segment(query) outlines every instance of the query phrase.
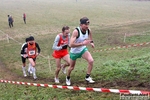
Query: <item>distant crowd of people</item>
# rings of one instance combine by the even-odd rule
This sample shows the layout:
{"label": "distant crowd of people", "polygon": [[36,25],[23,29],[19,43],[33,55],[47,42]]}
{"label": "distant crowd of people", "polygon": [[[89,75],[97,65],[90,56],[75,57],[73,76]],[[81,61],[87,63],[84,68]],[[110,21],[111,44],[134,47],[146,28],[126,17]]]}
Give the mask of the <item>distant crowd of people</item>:
{"label": "distant crowd of people", "polygon": [[[56,83],[60,83],[59,78],[59,73],[61,69],[64,74],[68,74],[66,76],[66,83],[67,85],[71,85],[71,73],[74,69],[76,64],[76,60],[81,57],[86,60],[88,64],[87,67],[87,71],[85,76],[85,80],[90,83],[95,83],[95,82],[91,77],[91,73],[93,66],[94,59],[93,58],[91,54],[88,50],[87,45],[91,45],[93,49],[95,47],[94,44],[91,31],[89,27],[90,21],[87,17],[84,17],[80,19],[80,24],[77,28],[76,27],[72,33],[72,35],[70,34],[70,30],[69,26],[63,26],[62,28],[62,32],[56,35],[52,48],[54,50],[52,54],[53,58],[54,57],[56,64],[56,68],[55,72],[54,81]],[[36,62],[36,58],[40,53],[40,46],[35,41],[33,36],[31,36],[25,39],[25,43],[22,45],[21,52],[22,64],[23,62],[22,69],[24,77],[27,77],[26,71],[30,77],[32,74],[34,79],[37,79],[35,65],[36,65],[35,60]],[[29,61],[29,65],[27,72],[26,70],[26,57]],[[61,60],[64,60],[64,63],[62,64]],[[66,69],[68,66],[68,70]],[[71,51],[68,51],[69,50]]]}
{"label": "distant crowd of people", "polygon": [[[14,20],[12,16],[13,15],[8,15],[8,24],[11,29],[13,26]],[[27,14],[23,13],[23,19],[25,25],[26,23],[26,15]]]}

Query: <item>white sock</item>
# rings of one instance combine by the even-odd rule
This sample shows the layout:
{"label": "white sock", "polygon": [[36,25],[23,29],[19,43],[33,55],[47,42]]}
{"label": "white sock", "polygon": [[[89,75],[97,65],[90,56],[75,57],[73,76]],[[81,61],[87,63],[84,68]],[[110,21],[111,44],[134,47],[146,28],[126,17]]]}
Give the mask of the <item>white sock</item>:
{"label": "white sock", "polygon": [[25,72],[25,68],[26,69],[23,65],[22,68],[23,72]]}
{"label": "white sock", "polygon": [[25,78],[27,76],[26,73],[25,67],[23,66],[22,65],[22,70]]}
{"label": "white sock", "polygon": [[33,76],[34,75],[36,75],[36,71],[35,67],[32,67]]}
{"label": "white sock", "polygon": [[32,70],[32,66],[30,62],[28,68],[28,72],[30,72]]}

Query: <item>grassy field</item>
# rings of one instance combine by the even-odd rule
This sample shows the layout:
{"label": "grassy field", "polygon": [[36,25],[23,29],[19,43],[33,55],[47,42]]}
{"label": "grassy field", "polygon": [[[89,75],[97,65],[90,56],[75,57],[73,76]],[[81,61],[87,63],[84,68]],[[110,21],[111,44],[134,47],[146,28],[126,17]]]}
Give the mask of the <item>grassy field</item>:
{"label": "grassy field", "polygon": [[[92,54],[94,59],[94,67],[92,72],[92,76],[96,82],[95,84],[88,84],[84,81],[84,77],[86,73],[86,67],[87,63],[83,60],[79,59],[75,68],[71,75],[73,86],[104,88],[125,89],[146,90],[150,90],[150,84],[149,86],[150,78],[150,61],[149,44],[147,45],[137,47],[125,48],[114,50],[95,52],[93,51],[95,50],[102,50],[114,47],[123,46],[131,44],[136,44],[145,42],[149,42],[150,38],[150,12],[150,8],[149,10],[150,5],[149,1],[127,0],[59,0],[1,0],[0,7],[0,70],[0,79],[6,79],[16,81],[23,81],[28,82],[41,83],[54,84],[54,79],[55,63],[51,56],[52,52],[51,48],[55,37],[61,30],[62,26],[67,25],[71,28],[71,33],[79,24],[79,19],[84,16],[87,16],[90,20],[90,27],[92,31],[95,45],[95,49],[93,50],[90,46],[88,46],[89,50]],[[119,100],[119,94],[107,93],[92,92],[82,91],[65,90],[49,88],[35,87],[0,83],[0,100]],[[33,35],[35,39],[39,44],[41,48],[41,54],[45,57],[39,56],[37,59],[37,72],[38,80],[33,81],[32,77],[23,78],[21,69],[20,48],[26,37],[31,36],[29,35]],[[8,28],[7,16],[8,14],[12,15],[14,19],[14,28]],[[60,85],[65,85],[65,78],[66,76],[60,73]],[[27,24],[24,24],[22,17],[23,13],[26,13],[27,17]],[[10,39],[8,44],[7,39],[7,34],[15,40]],[[50,55],[50,66],[49,66],[47,58]]]}

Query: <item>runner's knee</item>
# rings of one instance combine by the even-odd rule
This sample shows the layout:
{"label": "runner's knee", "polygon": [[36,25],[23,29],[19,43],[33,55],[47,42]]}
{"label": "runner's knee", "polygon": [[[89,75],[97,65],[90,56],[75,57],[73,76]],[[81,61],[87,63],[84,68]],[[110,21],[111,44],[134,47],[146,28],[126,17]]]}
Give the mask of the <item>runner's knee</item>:
{"label": "runner's knee", "polygon": [[90,59],[88,62],[89,64],[93,64],[94,60],[95,59]]}
{"label": "runner's knee", "polygon": [[32,66],[35,67],[35,63],[32,63]]}
{"label": "runner's knee", "polygon": [[68,69],[73,70],[74,70],[74,67],[71,67]]}
{"label": "runner's knee", "polygon": [[70,66],[70,63],[66,63],[66,66]]}
{"label": "runner's knee", "polygon": [[62,69],[59,67],[57,67],[57,70],[60,71]]}

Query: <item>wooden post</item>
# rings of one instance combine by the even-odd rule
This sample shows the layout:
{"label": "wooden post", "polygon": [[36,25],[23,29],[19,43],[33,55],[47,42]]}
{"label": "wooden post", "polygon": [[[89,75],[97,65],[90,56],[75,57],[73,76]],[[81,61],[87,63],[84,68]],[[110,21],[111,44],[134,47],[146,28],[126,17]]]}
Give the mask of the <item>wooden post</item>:
{"label": "wooden post", "polygon": [[126,32],[124,35],[124,44],[126,40]]}
{"label": "wooden post", "polygon": [[51,68],[50,61],[50,57],[48,55],[48,62],[50,71],[51,73]]}
{"label": "wooden post", "polygon": [[9,37],[7,33],[6,38],[7,36],[7,41],[9,44]]}

